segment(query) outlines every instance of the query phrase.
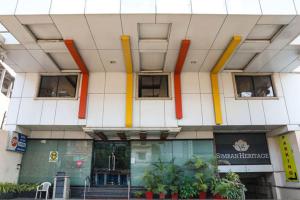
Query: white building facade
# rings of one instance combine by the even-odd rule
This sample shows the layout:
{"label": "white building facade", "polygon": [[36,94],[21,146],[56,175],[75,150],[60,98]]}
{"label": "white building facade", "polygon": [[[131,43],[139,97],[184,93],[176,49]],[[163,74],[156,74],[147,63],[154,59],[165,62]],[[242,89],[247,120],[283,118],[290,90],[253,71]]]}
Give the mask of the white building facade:
{"label": "white building facade", "polygon": [[[90,176],[94,186],[100,187],[107,184],[127,185],[129,179],[132,186],[141,186],[141,171],[159,158],[169,162],[173,157],[181,165],[195,154],[207,158],[218,156],[220,173],[231,171],[239,173],[249,191],[248,198],[298,199],[300,186],[298,175],[300,168],[300,74],[295,71],[300,64],[298,36],[300,32],[300,1],[296,0],[155,0],[73,0],[71,6],[68,0],[0,0],[0,32],[3,38],[4,60],[17,73],[9,105],[5,127],[6,131],[1,134],[1,153],[10,160],[7,167],[0,168],[0,182],[35,182],[50,181],[57,171],[65,171],[71,178],[71,185],[82,186],[86,177]],[[26,153],[6,152],[7,138],[13,131],[28,136]],[[287,162],[279,140],[283,135],[290,151],[293,171],[288,177]],[[230,158],[230,154],[241,152],[256,154],[251,158]],[[107,175],[106,168],[123,168],[116,177]],[[248,149],[239,151],[233,147],[240,140],[247,143]],[[58,153],[58,160],[49,163],[49,154],[52,150]],[[110,156],[115,156],[117,161],[112,161]],[[66,41],[72,41],[73,46]],[[6,104],[1,100],[1,106]]]}

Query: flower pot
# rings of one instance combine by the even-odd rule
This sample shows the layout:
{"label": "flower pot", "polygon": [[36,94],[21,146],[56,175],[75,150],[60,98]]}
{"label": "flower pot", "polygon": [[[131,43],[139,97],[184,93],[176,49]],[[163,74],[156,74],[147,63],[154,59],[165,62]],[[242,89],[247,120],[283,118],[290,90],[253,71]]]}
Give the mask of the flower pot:
{"label": "flower pot", "polygon": [[145,194],[147,200],[152,200],[153,198],[153,192],[151,191],[147,191]]}
{"label": "flower pot", "polygon": [[159,193],[159,199],[165,199],[165,194],[163,193]]}
{"label": "flower pot", "polygon": [[214,196],[214,200],[222,200],[227,199],[218,194],[217,194],[215,195]]}
{"label": "flower pot", "polygon": [[206,199],[207,193],[205,192],[199,192],[199,199]]}
{"label": "flower pot", "polygon": [[178,193],[175,193],[171,194],[171,199],[174,200],[178,200]]}

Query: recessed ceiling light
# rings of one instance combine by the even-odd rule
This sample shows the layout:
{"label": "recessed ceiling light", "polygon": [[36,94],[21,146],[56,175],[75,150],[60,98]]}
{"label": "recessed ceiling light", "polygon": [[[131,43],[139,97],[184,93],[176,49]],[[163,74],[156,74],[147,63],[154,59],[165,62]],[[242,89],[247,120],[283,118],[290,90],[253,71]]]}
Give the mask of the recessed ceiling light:
{"label": "recessed ceiling light", "polygon": [[117,62],[115,61],[110,61],[110,64],[115,64]]}

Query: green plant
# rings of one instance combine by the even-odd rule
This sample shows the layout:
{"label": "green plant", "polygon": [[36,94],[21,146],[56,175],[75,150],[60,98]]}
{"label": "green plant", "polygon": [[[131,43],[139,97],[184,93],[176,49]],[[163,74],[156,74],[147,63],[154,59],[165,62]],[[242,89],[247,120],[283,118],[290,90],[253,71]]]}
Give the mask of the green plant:
{"label": "green plant", "polygon": [[1,194],[11,193],[15,193],[28,192],[36,190],[37,184],[22,184],[6,183],[0,183],[0,194],[3,193]]}
{"label": "green plant", "polygon": [[164,194],[168,193],[167,192],[166,187],[168,186],[163,184],[158,183],[156,188],[156,192],[159,194],[163,193]]}
{"label": "green plant", "polygon": [[208,188],[208,186],[205,182],[204,184],[204,177],[203,173],[198,172],[198,173],[195,174],[195,183],[194,181],[193,185],[198,191],[199,192],[206,192]]}
{"label": "green plant", "polygon": [[177,185],[170,185],[169,188],[171,192],[171,194],[178,193],[179,189],[179,186]]}
{"label": "green plant", "polygon": [[143,179],[145,187],[147,190],[148,191],[153,191],[155,187],[155,177],[152,170],[146,170],[143,176]]}
{"label": "green plant", "polygon": [[179,192],[180,198],[186,199],[196,196],[197,192],[197,189],[193,186],[193,182],[192,182],[191,178],[187,177],[185,177],[181,184]]}
{"label": "green plant", "polygon": [[178,193],[179,189],[180,181],[181,176],[182,178],[182,171],[180,167],[174,164],[174,158],[167,166],[167,170],[166,177],[168,177],[167,181],[167,185],[169,185],[169,188],[172,194],[177,193]]}
{"label": "green plant", "polygon": [[141,191],[138,191],[134,192],[134,197],[137,198],[141,198],[143,194],[143,192]]}

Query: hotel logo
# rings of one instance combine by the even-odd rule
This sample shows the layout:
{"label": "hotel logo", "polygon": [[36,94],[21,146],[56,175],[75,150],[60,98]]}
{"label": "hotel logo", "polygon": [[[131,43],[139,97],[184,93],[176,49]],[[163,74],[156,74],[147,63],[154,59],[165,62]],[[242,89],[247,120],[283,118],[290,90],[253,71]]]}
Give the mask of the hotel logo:
{"label": "hotel logo", "polygon": [[239,140],[235,142],[233,146],[236,151],[240,152],[244,152],[248,150],[250,146],[247,142],[241,139],[239,139]]}

